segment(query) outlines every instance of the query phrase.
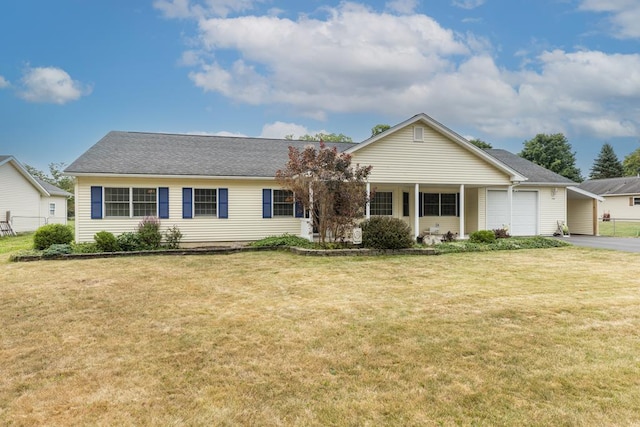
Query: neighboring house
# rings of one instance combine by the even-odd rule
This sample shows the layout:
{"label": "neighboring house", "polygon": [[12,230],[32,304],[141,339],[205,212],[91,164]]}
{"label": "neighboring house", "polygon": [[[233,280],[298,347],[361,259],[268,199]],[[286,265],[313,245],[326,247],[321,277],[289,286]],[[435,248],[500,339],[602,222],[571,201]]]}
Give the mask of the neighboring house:
{"label": "neighboring house", "polygon": [[0,221],[9,222],[15,232],[33,231],[45,224],[56,223],[67,224],[67,200],[72,194],[32,176],[20,162],[10,155],[0,155]]}
{"label": "neighboring house", "polygon": [[601,196],[604,200],[599,206],[598,213],[598,217],[601,218],[606,214],[611,218],[625,220],[640,220],[640,177],[634,176],[629,176],[625,177],[588,180],[580,184],[579,188],[594,194]]}
{"label": "neighboring house", "polygon": [[[288,159],[288,146],[301,149],[314,142],[236,137],[182,135],[129,132],[110,132],[65,169],[65,174],[76,176],[76,240],[91,241],[95,233],[105,230],[118,234],[134,230],[144,216],[152,215],[160,217],[163,229],[177,225],[183,234],[183,242],[248,241],[285,233],[304,234],[307,228],[301,213],[274,179],[276,171],[284,167]],[[593,214],[595,196],[574,188],[576,183],[502,150],[482,150],[425,114],[419,114],[361,143],[333,143],[327,144],[352,155],[353,164],[373,165],[367,186],[375,191],[375,197],[366,208],[366,216],[385,215],[401,218],[409,224],[416,236],[426,229],[435,228],[442,233],[449,231],[464,236],[476,230],[507,227],[512,235],[553,235],[559,221],[566,222],[572,215],[585,221],[584,234],[597,234],[597,219]],[[576,213],[570,213],[571,200],[576,200]]]}

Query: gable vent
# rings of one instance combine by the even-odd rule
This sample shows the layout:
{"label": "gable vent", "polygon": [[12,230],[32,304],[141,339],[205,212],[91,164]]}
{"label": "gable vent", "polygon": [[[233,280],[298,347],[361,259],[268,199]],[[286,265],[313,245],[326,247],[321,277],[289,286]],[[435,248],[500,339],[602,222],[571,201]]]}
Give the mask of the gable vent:
{"label": "gable vent", "polygon": [[413,129],[413,140],[417,142],[423,142],[424,140],[424,128],[420,126],[415,126]]}

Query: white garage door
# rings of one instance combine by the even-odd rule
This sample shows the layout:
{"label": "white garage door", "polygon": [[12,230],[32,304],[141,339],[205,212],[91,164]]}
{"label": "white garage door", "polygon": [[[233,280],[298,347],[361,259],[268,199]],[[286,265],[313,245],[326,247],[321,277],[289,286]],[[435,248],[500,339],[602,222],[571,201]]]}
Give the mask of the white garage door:
{"label": "white garage door", "polygon": [[[538,193],[534,191],[513,191],[513,205],[512,222],[510,232],[511,235],[519,236],[528,235],[537,235],[538,199]],[[489,190],[487,194],[487,229],[494,229],[500,228],[509,223],[507,190]]]}

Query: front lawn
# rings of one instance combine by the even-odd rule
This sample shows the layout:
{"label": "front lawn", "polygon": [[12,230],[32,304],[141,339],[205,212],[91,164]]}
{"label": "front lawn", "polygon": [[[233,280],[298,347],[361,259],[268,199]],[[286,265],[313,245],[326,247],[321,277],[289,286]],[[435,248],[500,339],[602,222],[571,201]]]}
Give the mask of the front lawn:
{"label": "front lawn", "polygon": [[597,425],[637,425],[640,421],[640,310],[640,258],[636,254],[573,248],[452,254],[437,257],[309,258],[276,251],[216,256],[184,256],[3,263],[0,274],[0,424],[7,425]]}
{"label": "front lawn", "polygon": [[599,223],[599,234],[602,236],[629,237],[640,237],[640,221],[619,221],[603,221]]}

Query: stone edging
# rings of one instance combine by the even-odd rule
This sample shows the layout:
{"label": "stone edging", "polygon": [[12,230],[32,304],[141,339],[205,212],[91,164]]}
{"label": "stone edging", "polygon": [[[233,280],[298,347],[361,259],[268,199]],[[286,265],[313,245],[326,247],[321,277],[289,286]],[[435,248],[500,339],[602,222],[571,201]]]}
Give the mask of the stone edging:
{"label": "stone edging", "polygon": [[14,262],[26,262],[46,260],[64,260],[110,258],[140,256],[167,255],[214,255],[218,254],[222,255],[243,252],[256,252],[280,250],[289,250],[292,254],[307,256],[369,256],[392,255],[436,255],[434,248],[414,248],[394,250],[356,249],[309,249],[297,247],[284,248],[284,247],[246,247],[219,247],[184,249],[173,249],[149,251],[106,252],[77,254],[63,254],[46,257],[39,255],[17,255],[10,259]]}

